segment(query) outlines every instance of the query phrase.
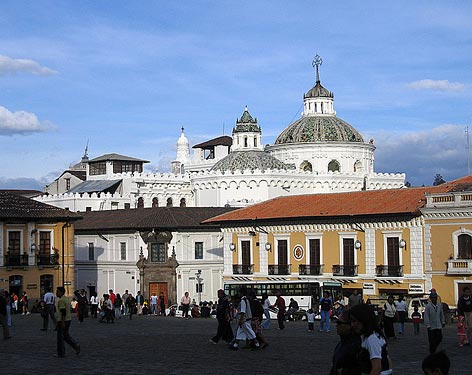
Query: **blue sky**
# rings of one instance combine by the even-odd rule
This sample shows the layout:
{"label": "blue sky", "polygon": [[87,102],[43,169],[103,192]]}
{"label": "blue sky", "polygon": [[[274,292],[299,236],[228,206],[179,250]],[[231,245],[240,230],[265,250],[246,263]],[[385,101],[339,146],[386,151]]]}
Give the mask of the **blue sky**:
{"label": "blue sky", "polygon": [[316,52],[324,59],[320,71],[322,85],[334,92],[337,115],[360,131],[366,141],[373,137],[376,146],[375,167],[376,172],[405,172],[412,185],[431,185],[437,172],[448,180],[467,175],[466,126],[472,133],[472,1],[402,1],[390,2],[368,1],[195,1],[189,2],[139,1],[45,1],[23,2],[13,0],[0,2],[0,188],[42,188],[80,158],[88,141],[90,158],[113,152],[149,160],[148,170],[167,171],[175,155],[176,144],[182,125],[192,145],[230,132],[246,105],[262,127],[263,142],[272,144],[279,133],[301,114],[302,95],[314,85],[315,75],[311,63]]}

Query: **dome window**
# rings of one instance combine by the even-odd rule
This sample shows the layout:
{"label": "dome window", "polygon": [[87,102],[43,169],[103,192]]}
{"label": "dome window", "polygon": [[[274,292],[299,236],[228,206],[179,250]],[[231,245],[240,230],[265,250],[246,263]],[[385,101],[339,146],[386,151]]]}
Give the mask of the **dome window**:
{"label": "dome window", "polygon": [[337,160],[333,160],[329,162],[328,167],[328,171],[335,172],[340,172],[340,165],[338,161]]}
{"label": "dome window", "polygon": [[173,202],[171,197],[169,197],[168,199],[167,197],[167,202],[166,206],[168,207],[172,207],[173,206]]}
{"label": "dome window", "polygon": [[152,200],[152,207],[155,208],[159,206],[158,203],[158,198],[156,197],[155,196]]}
{"label": "dome window", "polygon": [[305,171],[312,172],[312,164],[306,160],[302,162],[300,166],[300,170]]}
{"label": "dome window", "polygon": [[137,203],[137,208],[144,208],[144,199],[141,197],[139,197]]}
{"label": "dome window", "polygon": [[362,165],[360,161],[358,159],[354,164],[354,172],[361,172],[362,170]]}
{"label": "dome window", "polygon": [[180,201],[180,207],[186,207],[186,200],[185,198],[181,198]]}

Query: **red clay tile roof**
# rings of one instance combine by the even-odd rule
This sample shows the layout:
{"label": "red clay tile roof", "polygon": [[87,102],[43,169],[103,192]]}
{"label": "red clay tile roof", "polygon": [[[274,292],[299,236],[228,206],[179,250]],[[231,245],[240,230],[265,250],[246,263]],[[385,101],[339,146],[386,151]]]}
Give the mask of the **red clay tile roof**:
{"label": "red clay tile roof", "polygon": [[79,220],[81,216],[73,212],[36,201],[18,194],[4,191],[0,191],[0,221],[16,222],[31,221],[45,221],[49,222],[54,221],[70,221]]}
{"label": "red clay tile roof", "polygon": [[472,186],[472,175],[437,186],[414,188],[392,189],[339,193],[301,195],[276,198],[209,219],[204,222],[210,224],[262,220],[270,220],[329,217],[367,216],[377,215],[402,214],[419,215],[419,209],[423,207],[426,201],[425,194],[440,193],[453,191],[462,186]]}
{"label": "red clay tile roof", "polygon": [[208,226],[202,226],[201,222],[209,218],[234,210],[234,208],[214,207],[158,207],[154,208],[129,209],[98,211],[80,212],[84,219],[75,224],[75,230],[77,234],[81,231],[102,230],[116,231],[117,230],[147,230],[154,227],[156,230],[191,229],[209,230]]}

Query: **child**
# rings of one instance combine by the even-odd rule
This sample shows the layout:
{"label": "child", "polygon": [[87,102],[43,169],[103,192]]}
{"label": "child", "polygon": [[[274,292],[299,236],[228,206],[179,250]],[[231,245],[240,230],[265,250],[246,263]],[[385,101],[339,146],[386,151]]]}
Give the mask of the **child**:
{"label": "child", "polygon": [[414,331],[414,335],[419,335],[420,323],[422,322],[422,318],[421,314],[418,310],[418,306],[414,306],[414,311],[411,316],[412,321],[413,323]]}
{"label": "child", "polygon": [[450,365],[450,361],[448,357],[444,351],[440,351],[431,354],[424,359],[422,363],[422,369],[425,375],[446,375],[449,373]]}
{"label": "child", "polygon": [[308,331],[314,331],[315,315],[316,314],[312,311],[314,310],[310,308],[307,312],[306,314],[307,318],[308,326]]}
{"label": "child", "polygon": [[459,342],[459,346],[461,347],[468,343],[467,334],[467,325],[464,316],[459,316],[458,318],[457,327],[457,331]]}

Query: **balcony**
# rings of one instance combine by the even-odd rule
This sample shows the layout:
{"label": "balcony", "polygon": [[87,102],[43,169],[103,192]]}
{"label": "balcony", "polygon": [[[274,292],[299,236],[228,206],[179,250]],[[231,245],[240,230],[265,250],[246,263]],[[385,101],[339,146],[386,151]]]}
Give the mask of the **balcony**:
{"label": "balcony", "polygon": [[37,263],[38,267],[54,267],[59,265],[59,258],[58,254],[39,254],[37,257]]}
{"label": "balcony", "polygon": [[236,275],[249,275],[254,273],[254,265],[249,265],[235,264],[237,265],[233,265],[233,274]]}
{"label": "balcony", "polygon": [[303,264],[299,265],[299,275],[321,275],[322,273],[322,265],[301,265]]}
{"label": "balcony", "polygon": [[345,276],[350,277],[357,276],[358,274],[358,265],[333,265],[332,269],[333,275],[334,276]]}
{"label": "balcony", "polygon": [[271,275],[289,275],[290,273],[290,266],[289,264],[285,265],[279,265],[281,264],[277,265],[269,265],[268,268],[268,274]]}
{"label": "balcony", "polygon": [[379,277],[403,277],[403,266],[401,265],[377,265],[376,268],[376,276]]}
{"label": "balcony", "polygon": [[28,254],[18,254],[13,255],[5,255],[4,262],[5,266],[11,268],[22,268],[28,266]]}
{"label": "balcony", "polygon": [[451,275],[468,275],[472,274],[472,259],[449,259],[447,262],[447,269],[446,274]]}

